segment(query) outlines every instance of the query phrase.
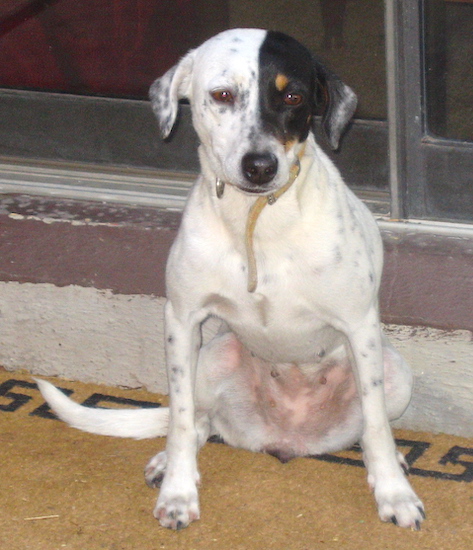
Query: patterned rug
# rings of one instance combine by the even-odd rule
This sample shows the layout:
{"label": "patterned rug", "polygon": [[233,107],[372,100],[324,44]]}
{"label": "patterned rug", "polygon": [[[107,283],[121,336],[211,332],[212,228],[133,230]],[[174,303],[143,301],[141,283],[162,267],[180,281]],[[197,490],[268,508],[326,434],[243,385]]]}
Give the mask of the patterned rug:
{"label": "patterned rug", "polygon": [[[349,550],[453,550],[471,550],[473,542],[473,441],[447,435],[396,431],[395,436],[411,467],[411,482],[426,506],[427,519],[418,533],[378,521],[373,499],[367,486],[358,448],[322,457],[295,459],[284,465],[272,457],[231,448],[223,444],[209,443],[200,451],[199,462],[201,476],[201,520],[179,533],[161,528],[152,515],[156,492],[145,487],[142,470],[148,459],[164,447],[164,439],[138,441],[90,435],[71,429],[53,417],[28,373],[10,373],[0,369],[0,548],[11,550],[100,550],[216,549],[247,550],[257,549],[300,550],[338,549]],[[102,407],[139,407],[166,402],[166,398],[143,391],[121,389],[54,379],[53,383],[67,390],[79,402]]]}

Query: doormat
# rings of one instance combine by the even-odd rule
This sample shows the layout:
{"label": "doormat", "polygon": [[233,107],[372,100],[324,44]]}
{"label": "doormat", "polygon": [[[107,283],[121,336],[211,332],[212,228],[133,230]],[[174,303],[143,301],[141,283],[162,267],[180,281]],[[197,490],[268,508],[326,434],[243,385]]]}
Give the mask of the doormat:
{"label": "doormat", "polygon": [[[315,458],[297,458],[284,465],[271,456],[249,452],[210,442],[200,452],[199,461],[202,483],[200,491],[201,519],[183,531],[173,532],[160,527],[152,514],[157,492],[145,487],[143,469],[149,458],[164,448],[165,438],[139,441],[86,434],[68,427],[52,415],[29,374],[0,371],[0,548],[7,550],[57,550],[61,549],[100,550],[214,549],[249,550],[257,549],[300,550],[336,549],[351,550],[453,550],[471,550],[473,537],[473,440],[453,436],[396,430],[395,437],[410,466],[410,481],[426,506],[427,518],[419,532],[402,529],[378,519],[373,498],[369,491],[359,448]],[[166,397],[147,392],[51,379],[77,402],[100,407],[137,407],[166,405]]]}

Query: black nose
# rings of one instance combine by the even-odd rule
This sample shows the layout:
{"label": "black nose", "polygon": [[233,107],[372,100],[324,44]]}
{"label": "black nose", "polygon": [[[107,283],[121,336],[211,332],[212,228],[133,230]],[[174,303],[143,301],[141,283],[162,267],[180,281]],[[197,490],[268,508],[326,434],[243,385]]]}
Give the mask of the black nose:
{"label": "black nose", "polygon": [[245,178],[251,183],[261,185],[268,183],[273,179],[277,172],[278,166],[278,161],[275,155],[271,153],[247,153],[242,160],[242,167]]}

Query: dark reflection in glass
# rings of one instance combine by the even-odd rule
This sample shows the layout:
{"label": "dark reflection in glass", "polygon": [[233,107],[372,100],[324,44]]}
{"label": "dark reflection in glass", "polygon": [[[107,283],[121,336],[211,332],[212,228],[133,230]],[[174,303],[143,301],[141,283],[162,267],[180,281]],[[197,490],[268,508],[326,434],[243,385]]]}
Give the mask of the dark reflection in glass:
{"label": "dark reflection in glass", "polygon": [[429,133],[440,137],[473,141],[473,0],[425,0],[425,64],[427,123]]}
{"label": "dark reflection in glass", "polygon": [[0,0],[0,87],[91,95],[145,98],[152,81],[180,58],[186,51],[225,26],[228,19],[225,4],[210,0]]}
{"label": "dark reflection in glass", "polygon": [[150,82],[173,64],[189,49],[196,46],[208,37],[229,27],[257,27],[283,31],[296,37],[332,67],[359,95],[358,118],[386,119],[384,43],[384,6],[381,0],[261,0],[101,0],[1,0],[0,10],[0,87],[116,97],[146,98]]}

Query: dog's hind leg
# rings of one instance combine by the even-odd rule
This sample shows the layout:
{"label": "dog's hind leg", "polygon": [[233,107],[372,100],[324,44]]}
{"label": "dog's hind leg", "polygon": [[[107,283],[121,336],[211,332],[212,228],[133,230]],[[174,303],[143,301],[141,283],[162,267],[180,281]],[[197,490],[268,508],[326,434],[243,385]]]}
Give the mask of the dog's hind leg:
{"label": "dog's hind leg", "polygon": [[401,417],[407,408],[411,399],[413,387],[413,376],[410,368],[402,356],[390,343],[383,334],[384,383],[386,401],[386,409],[389,421],[396,420]]}

